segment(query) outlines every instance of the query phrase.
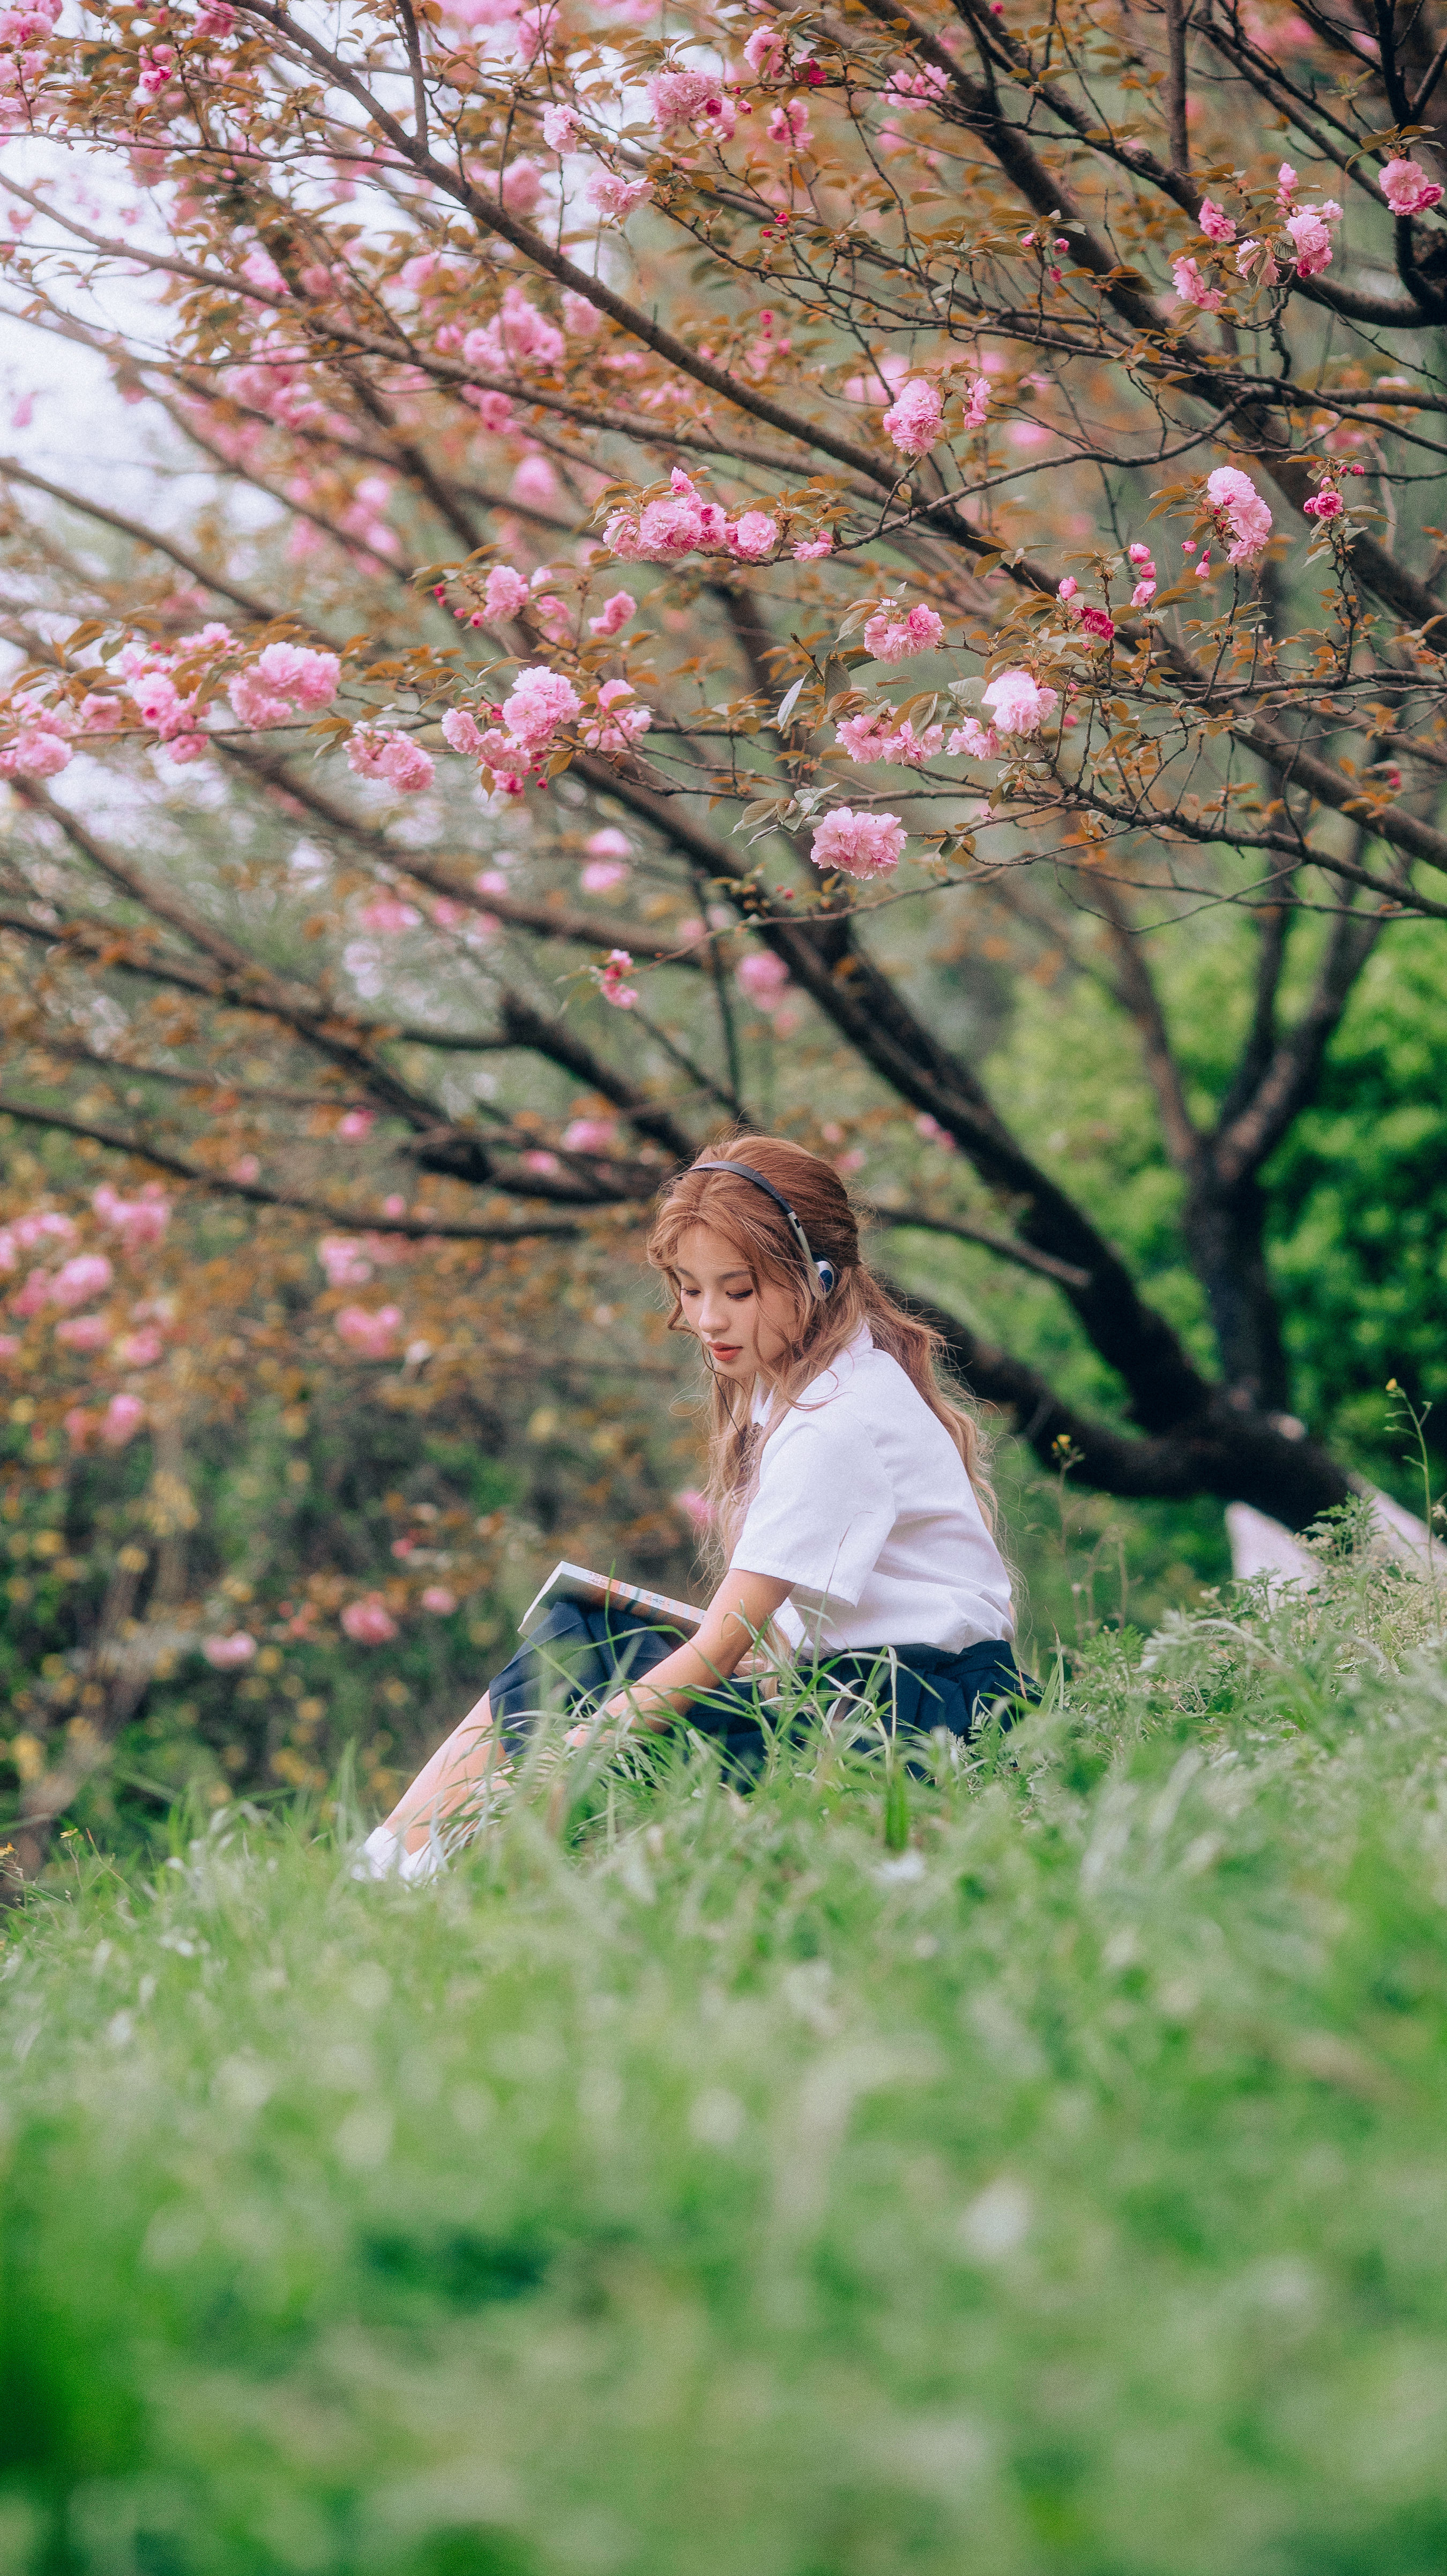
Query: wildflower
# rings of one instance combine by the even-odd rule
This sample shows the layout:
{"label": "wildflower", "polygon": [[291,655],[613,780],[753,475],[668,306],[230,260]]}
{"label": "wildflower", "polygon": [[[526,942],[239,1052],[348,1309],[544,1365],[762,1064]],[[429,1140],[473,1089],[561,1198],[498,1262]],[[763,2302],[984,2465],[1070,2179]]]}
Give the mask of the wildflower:
{"label": "wildflower", "polygon": [[861,880],[891,872],[898,865],[907,840],[900,817],[889,813],[876,814],[837,807],[823,817],[815,827],[810,854],[812,863],[822,870],[838,870]]}
{"label": "wildflower", "polygon": [[923,456],[938,442],[942,427],[942,407],[937,390],[923,378],[913,377],[905,381],[895,402],[883,415],[883,427],[894,446],[901,454]]}
{"label": "wildflower", "polygon": [[1272,513],[1249,478],[1241,469],[1229,466],[1216,469],[1207,477],[1206,494],[1219,526],[1224,518],[1223,536],[1229,529],[1231,541],[1227,561],[1232,565],[1255,563],[1264,549],[1272,529]]}
{"label": "wildflower", "polygon": [[1442,186],[1431,180],[1410,158],[1396,157],[1388,162],[1379,175],[1379,185],[1394,216],[1407,217],[1427,211],[1442,201]]}
{"label": "wildflower", "polygon": [[999,675],[982,692],[983,703],[991,710],[998,735],[1033,736],[1058,705],[1058,692],[1039,683],[1024,669],[1010,669]]}

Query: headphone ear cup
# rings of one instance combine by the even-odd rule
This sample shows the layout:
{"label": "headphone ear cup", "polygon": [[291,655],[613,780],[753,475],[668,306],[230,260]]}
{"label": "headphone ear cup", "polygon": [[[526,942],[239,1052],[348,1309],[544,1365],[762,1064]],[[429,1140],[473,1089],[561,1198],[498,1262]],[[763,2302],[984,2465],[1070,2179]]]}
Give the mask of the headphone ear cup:
{"label": "headphone ear cup", "polygon": [[823,1291],[827,1298],[836,1283],[836,1273],[833,1265],[826,1260],[820,1260],[815,1266]]}

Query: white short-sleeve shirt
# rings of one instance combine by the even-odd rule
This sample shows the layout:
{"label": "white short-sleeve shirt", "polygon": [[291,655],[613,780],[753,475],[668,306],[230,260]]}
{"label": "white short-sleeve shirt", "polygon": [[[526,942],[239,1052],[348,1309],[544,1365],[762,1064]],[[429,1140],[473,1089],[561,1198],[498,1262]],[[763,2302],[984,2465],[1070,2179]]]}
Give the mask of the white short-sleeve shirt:
{"label": "white short-sleeve shirt", "polygon": [[[788,1581],[790,1594],[775,1618],[790,1644],[820,1652],[925,1643],[955,1652],[977,1642],[1014,1636],[1010,1582],[954,1442],[895,1359],[877,1347],[865,1326],[823,1373],[812,1381],[763,1445],[756,1489],[731,1559],[731,1567]],[[769,1391],[755,1387],[753,1418],[767,1419]]]}

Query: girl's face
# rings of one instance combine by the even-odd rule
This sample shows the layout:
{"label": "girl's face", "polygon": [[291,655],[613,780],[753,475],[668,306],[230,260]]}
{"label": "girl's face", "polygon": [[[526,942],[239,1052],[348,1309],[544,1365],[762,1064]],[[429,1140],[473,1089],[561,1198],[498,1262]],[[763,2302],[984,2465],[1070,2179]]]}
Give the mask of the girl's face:
{"label": "girl's face", "polygon": [[683,1322],[699,1339],[716,1374],[745,1386],[759,1376],[770,1377],[792,1350],[798,1325],[798,1304],[784,1287],[768,1281],[758,1290],[738,1244],[714,1228],[700,1222],[680,1236],[675,1272]]}

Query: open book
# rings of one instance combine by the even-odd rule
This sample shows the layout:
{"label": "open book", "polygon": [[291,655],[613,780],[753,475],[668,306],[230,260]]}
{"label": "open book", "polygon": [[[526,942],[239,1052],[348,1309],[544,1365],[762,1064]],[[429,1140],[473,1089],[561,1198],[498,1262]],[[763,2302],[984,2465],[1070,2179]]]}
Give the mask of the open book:
{"label": "open book", "polygon": [[705,1614],[700,1609],[671,1597],[563,1561],[557,1564],[519,1621],[520,1633],[525,1635],[536,1618],[555,1602],[572,1601],[595,1608],[614,1604],[638,1613],[656,1617],[660,1623],[691,1629],[700,1625]]}

